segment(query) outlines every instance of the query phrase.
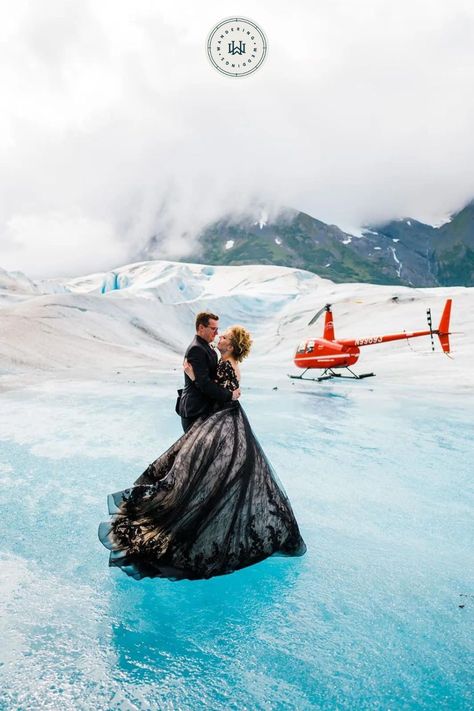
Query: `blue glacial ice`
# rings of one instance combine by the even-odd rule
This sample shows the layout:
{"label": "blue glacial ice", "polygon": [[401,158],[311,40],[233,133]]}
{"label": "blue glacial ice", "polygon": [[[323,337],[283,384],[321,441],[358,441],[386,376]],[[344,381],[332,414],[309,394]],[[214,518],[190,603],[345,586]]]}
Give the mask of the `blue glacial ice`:
{"label": "blue glacial ice", "polygon": [[2,642],[0,676],[3,709],[219,709],[464,709],[471,708],[474,595],[472,584],[472,437],[474,414],[461,401],[451,405],[394,387],[390,393],[369,383],[297,384],[250,379],[243,402],[255,430],[290,497],[309,551],[302,559],[272,559],[229,576],[199,582],[135,581],[107,567],[107,552],[97,540],[97,524],[106,517],[106,494],[128,486],[180,433],[178,418],[171,412],[177,374],[137,385],[59,382],[4,393],[0,424]]}
{"label": "blue glacial ice", "polygon": [[102,285],[100,290],[102,294],[106,293],[110,291],[119,290],[125,288],[129,285],[129,277],[125,274],[119,274],[115,272],[111,272],[106,274],[103,280]]}

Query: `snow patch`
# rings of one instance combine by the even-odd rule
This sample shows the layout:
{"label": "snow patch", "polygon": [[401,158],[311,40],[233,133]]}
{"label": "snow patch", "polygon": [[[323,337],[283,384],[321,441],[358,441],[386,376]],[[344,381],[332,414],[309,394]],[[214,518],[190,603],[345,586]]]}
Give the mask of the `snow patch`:
{"label": "snow patch", "polygon": [[346,239],[342,240],[342,242],[345,246],[346,245],[350,243],[351,243],[352,239],[351,235],[350,237],[349,235]]}
{"label": "snow patch", "polygon": [[277,245],[281,245],[282,244],[282,240],[280,238],[276,237],[275,240],[274,240]]}
{"label": "snow patch", "polygon": [[398,258],[396,252],[395,248],[391,247],[388,248],[392,251],[392,252],[395,262],[399,265],[397,269],[397,274],[399,278],[401,275],[402,264]]}
{"label": "snow patch", "polygon": [[394,243],[398,243],[400,241],[399,238],[392,238],[392,240]]}
{"label": "snow patch", "polygon": [[234,245],[234,240],[228,240],[225,245],[225,249],[227,250],[231,249]]}

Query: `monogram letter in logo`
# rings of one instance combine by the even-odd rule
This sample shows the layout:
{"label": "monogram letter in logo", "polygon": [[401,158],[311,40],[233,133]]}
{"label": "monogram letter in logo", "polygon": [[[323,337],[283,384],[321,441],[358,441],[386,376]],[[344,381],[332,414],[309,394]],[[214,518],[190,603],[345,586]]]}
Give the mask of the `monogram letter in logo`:
{"label": "monogram letter in logo", "polygon": [[232,41],[232,42],[228,44],[229,49],[228,50],[229,53],[233,55],[238,54],[240,55],[245,54],[245,45],[246,44],[241,41],[239,41],[239,46],[236,46],[235,41]]}

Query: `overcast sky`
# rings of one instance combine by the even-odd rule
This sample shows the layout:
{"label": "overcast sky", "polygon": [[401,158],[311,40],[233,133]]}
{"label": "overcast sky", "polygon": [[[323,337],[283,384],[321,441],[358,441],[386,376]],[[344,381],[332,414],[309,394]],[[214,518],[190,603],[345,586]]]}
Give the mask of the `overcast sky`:
{"label": "overcast sky", "polygon": [[[184,254],[201,226],[225,214],[290,206],[347,229],[393,217],[410,216],[436,224],[474,196],[474,3],[470,0],[300,0],[220,1],[172,0],[0,0],[0,267],[23,270],[31,276],[74,275],[127,263],[155,231],[166,235],[169,249]],[[205,51],[207,34],[220,20],[237,13],[258,23],[267,35],[269,50],[265,63],[253,76],[235,79],[223,76],[211,66]]]}

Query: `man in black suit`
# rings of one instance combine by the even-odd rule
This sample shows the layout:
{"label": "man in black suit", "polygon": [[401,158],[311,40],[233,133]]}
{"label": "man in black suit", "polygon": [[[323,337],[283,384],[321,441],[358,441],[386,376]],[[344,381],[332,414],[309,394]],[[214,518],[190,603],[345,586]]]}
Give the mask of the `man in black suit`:
{"label": "man in black suit", "polygon": [[176,410],[181,417],[183,431],[187,431],[198,417],[210,414],[213,403],[224,404],[240,397],[240,389],[232,392],[214,382],[218,361],[216,352],[209,344],[214,340],[218,331],[218,316],[209,312],[200,312],[196,318],[196,334],[193,340],[186,350],[185,357],[193,367],[195,378],[193,382],[185,372],[185,387],[179,393]]}

